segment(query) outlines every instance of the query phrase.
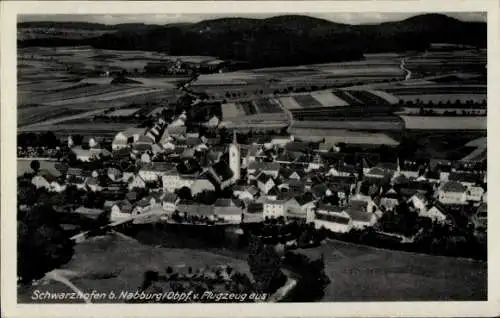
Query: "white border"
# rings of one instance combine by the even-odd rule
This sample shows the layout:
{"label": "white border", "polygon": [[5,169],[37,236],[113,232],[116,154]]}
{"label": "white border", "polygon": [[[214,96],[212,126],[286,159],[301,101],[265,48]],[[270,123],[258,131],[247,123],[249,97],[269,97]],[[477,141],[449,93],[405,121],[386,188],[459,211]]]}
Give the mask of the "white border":
{"label": "white border", "polygon": [[[290,1],[286,2],[268,1],[222,1],[218,2],[204,1],[173,2],[133,1],[0,1],[1,11],[1,127],[1,208],[2,214],[1,240],[2,246],[1,253],[1,287],[2,314],[7,317],[59,317],[100,316],[141,317],[146,316],[171,317],[266,317],[270,316],[305,317],[404,316],[447,316],[451,317],[480,316],[498,316],[500,309],[499,287],[494,283],[499,281],[499,269],[497,236],[494,231],[500,220],[496,207],[500,193],[500,189],[490,185],[500,178],[499,168],[491,158],[500,158],[499,148],[495,138],[500,128],[495,120],[500,119],[499,92],[500,74],[499,25],[498,18],[499,2],[492,0],[424,0],[394,1]],[[488,301],[482,302],[391,302],[284,304],[266,304],[244,305],[236,304],[170,305],[16,305],[16,210],[15,206],[16,182],[16,14],[118,14],[237,13],[369,12],[447,12],[488,11],[488,79],[489,89],[488,93],[489,167],[489,228]]]}

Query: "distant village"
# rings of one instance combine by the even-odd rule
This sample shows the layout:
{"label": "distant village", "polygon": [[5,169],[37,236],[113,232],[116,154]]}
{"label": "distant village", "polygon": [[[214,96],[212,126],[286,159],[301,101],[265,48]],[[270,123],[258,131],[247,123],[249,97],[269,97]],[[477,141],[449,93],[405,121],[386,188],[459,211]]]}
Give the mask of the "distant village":
{"label": "distant village", "polygon": [[[350,163],[342,149],[345,145],[299,141],[287,134],[282,136],[257,135],[245,144],[240,144],[237,131],[229,132],[219,127],[220,120],[214,116],[203,126],[219,133],[224,132],[228,140],[224,142],[222,137],[208,138],[198,133],[188,132],[185,124],[187,117],[185,112],[169,121],[158,115],[155,124],[147,128],[131,128],[117,133],[112,140],[85,136],[70,136],[62,143],[55,142],[36,151],[31,147],[18,146],[18,158],[30,159],[33,172],[19,177],[19,191],[26,187],[44,194],[56,209],[91,218],[106,214],[112,223],[146,213],[156,217],[156,221],[202,224],[238,224],[244,222],[262,222],[274,219],[312,224],[315,228],[340,233],[369,228],[408,240],[419,233],[418,225],[409,229],[400,227],[407,213],[427,222],[472,229],[476,235],[485,235],[486,227],[487,193],[486,166],[484,162],[451,161],[434,159],[423,161],[396,158],[395,162],[380,162],[373,153],[356,153]],[[45,169],[39,163],[46,159],[57,160],[52,169]],[[21,199],[18,203],[20,209],[28,209],[29,205]],[[80,193],[74,199],[63,195],[69,192]]]}

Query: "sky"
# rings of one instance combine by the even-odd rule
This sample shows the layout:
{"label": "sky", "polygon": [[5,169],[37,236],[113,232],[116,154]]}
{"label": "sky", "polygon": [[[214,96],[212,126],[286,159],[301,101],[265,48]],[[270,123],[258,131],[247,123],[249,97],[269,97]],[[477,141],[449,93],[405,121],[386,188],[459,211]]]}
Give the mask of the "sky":
{"label": "sky", "polygon": [[[194,22],[198,22],[204,20],[225,17],[267,18],[281,14],[274,13],[272,14],[206,14],[153,14],[131,15],[89,15],[83,14],[77,15],[73,14],[69,15],[27,15],[19,16],[19,22],[34,21],[55,21],[88,22],[108,24],[131,23],[160,24]],[[324,19],[339,23],[354,24],[367,24],[402,20],[418,14],[419,13],[404,13],[400,12],[382,13],[374,13],[368,12],[346,13],[336,12],[334,13],[319,13],[303,14],[310,16]],[[446,15],[465,21],[481,21],[486,22],[486,12],[456,12],[454,13],[446,13]]]}

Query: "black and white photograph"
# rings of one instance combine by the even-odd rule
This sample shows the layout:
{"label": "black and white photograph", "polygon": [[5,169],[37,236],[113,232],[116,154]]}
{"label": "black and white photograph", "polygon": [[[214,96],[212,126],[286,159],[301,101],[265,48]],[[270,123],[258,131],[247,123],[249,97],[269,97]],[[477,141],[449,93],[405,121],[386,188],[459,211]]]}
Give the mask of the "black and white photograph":
{"label": "black and white photograph", "polygon": [[488,301],[487,193],[488,19],[487,11],[410,11],[403,12],[327,12],[281,12],[237,13],[111,14],[18,14],[17,22],[16,143],[16,184],[16,246],[17,304],[202,304]]}

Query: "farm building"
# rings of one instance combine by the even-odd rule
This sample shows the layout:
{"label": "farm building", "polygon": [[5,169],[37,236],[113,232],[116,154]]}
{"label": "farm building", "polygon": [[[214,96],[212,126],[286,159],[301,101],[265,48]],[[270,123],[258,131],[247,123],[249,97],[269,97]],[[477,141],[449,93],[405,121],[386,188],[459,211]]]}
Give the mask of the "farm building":
{"label": "farm building", "polygon": [[129,144],[137,141],[142,134],[143,136],[145,132],[145,128],[129,128],[129,129],[122,131],[115,135],[115,136],[112,143],[112,148],[113,150],[117,150],[122,148],[126,148]]}

